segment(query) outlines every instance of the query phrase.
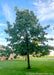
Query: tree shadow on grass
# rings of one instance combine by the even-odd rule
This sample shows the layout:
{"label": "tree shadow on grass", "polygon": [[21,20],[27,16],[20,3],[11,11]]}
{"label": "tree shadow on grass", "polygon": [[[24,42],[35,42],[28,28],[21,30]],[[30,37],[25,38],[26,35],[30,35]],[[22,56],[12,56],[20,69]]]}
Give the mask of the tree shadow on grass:
{"label": "tree shadow on grass", "polygon": [[24,67],[24,71],[27,72],[39,72],[41,70],[38,68],[31,67],[31,69],[25,69]]}
{"label": "tree shadow on grass", "polygon": [[29,72],[34,73],[32,72],[36,73],[34,72],[40,72],[40,69],[38,68],[34,68],[34,67],[30,69],[25,68],[27,67],[23,67],[21,68],[12,68],[12,70],[24,72],[27,73],[25,72]]}

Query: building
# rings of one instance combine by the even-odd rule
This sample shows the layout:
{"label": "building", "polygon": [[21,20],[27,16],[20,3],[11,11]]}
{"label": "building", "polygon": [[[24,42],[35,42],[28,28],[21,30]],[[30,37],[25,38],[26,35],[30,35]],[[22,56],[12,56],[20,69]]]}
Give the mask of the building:
{"label": "building", "polygon": [[6,57],[4,56],[2,57],[0,57],[0,61],[5,60],[6,60]]}

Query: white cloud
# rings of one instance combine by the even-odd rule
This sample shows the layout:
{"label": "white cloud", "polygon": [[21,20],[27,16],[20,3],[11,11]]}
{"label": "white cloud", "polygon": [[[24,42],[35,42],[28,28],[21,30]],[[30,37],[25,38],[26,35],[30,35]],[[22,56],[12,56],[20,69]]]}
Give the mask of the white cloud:
{"label": "white cloud", "polygon": [[0,23],[0,26],[6,26],[6,24]]}
{"label": "white cloud", "polygon": [[12,24],[14,20],[14,15],[12,11],[11,7],[8,6],[8,4],[3,4],[2,6],[3,12],[7,20],[11,22]]}
{"label": "white cloud", "polygon": [[9,42],[5,41],[7,40],[3,38],[0,38],[0,45],[5,45],[6,47]]}
{"label": "white cloud", "polygon": [[0,46],[1,45],[7,46],[7,42],[0,42]]}
{"label": "white cloud", "polygon": [[32,4],[35,5],[35,9],[38,11],[34,11],[38,14],[38,18],[41,20],[39,21],[48,20],[54,19],[54,0],[45,0],[45,2],[41,1],[43,0],[40,0],[36,1]]}
{"label": "white cloud", "polygon": [[3,36],[4,34],[5,33],[1,33],[0,36]]}
{"label": "white cloud", "polygon": [[[49,40],[49,41],[45,43],[51,46],[54,46],[54,40]],[[49,34],[44,36],[47,38],[53,38],[54,39],[54,35],[53,34]]]}
{"label": "white cloud", "polygon": [[54,38],[54,35],[45,35],[46,38]]}
{"label": "white cloud", "polygon": [[4,33],[6,32],[2,32],[1,34],[0,32],[0,36],[2,36],[2,37],[7,35]]}
{"label": "white cloud", "polygon": [[1,37],[0,40],[3,40]]}
{"label": "white cloud", "polygon": [[5,41],[5,39],[1,38],[0,37],[0,41]]}
{"label": "white cloud", "polygon": [[[54,43],[49,43],[47,44],[54,47]],[[53,42],[54,42],[54,41],[53,40]]]}

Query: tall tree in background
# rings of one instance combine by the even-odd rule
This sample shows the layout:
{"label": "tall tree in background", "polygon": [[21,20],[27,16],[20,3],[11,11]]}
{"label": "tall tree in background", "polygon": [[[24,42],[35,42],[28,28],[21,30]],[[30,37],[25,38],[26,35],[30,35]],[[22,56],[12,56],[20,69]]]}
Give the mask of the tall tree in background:
{"label": "tall tree in background", "polygon": [[[25,10],[20,10],[16,7],[15,6],[16,15],[16,19],[14,24],[12,26],[8,21],[7,24],[7,29],[5,31],[9,36],[10,37],[6,39],[11,42],[10,43],[9,45],[13,48],[15,53],[17,54],[15,55],[19,54],[23,55],[27,55],[28,67],[26,68],[30,69],[30,65],[29,54],[32,54],[34,52],[37,54],[39,51],[42,55],[46,50],[46,52],[52,47],[48,47],[50,46],[46,45],[45,41],[46,42],[49,40],[44,36],[48,34],[46,33],[45,32],[45,28],[46,30],[49,26],[49,25],[43,28],[44,27],[40,26],[40,22],[39,24],[37,17],[34,15],[33,11]],[[38,44],[32,41],[36,41],[40,43]]]}

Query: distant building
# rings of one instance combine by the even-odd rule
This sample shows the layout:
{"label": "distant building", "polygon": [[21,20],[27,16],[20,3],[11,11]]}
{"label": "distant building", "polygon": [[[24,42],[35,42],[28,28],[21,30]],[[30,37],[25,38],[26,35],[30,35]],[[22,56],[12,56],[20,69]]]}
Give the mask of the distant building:
{"label": "distant building", "polygon": [[0,57],[0,61],[5,60],[6,60],[6,57],[4,56],[2,57]]}
{"label": "distant building", "polygon": [[15,54],[13,53],[12,55],[11,53],[8,59],[9,60],[14,59]]}

